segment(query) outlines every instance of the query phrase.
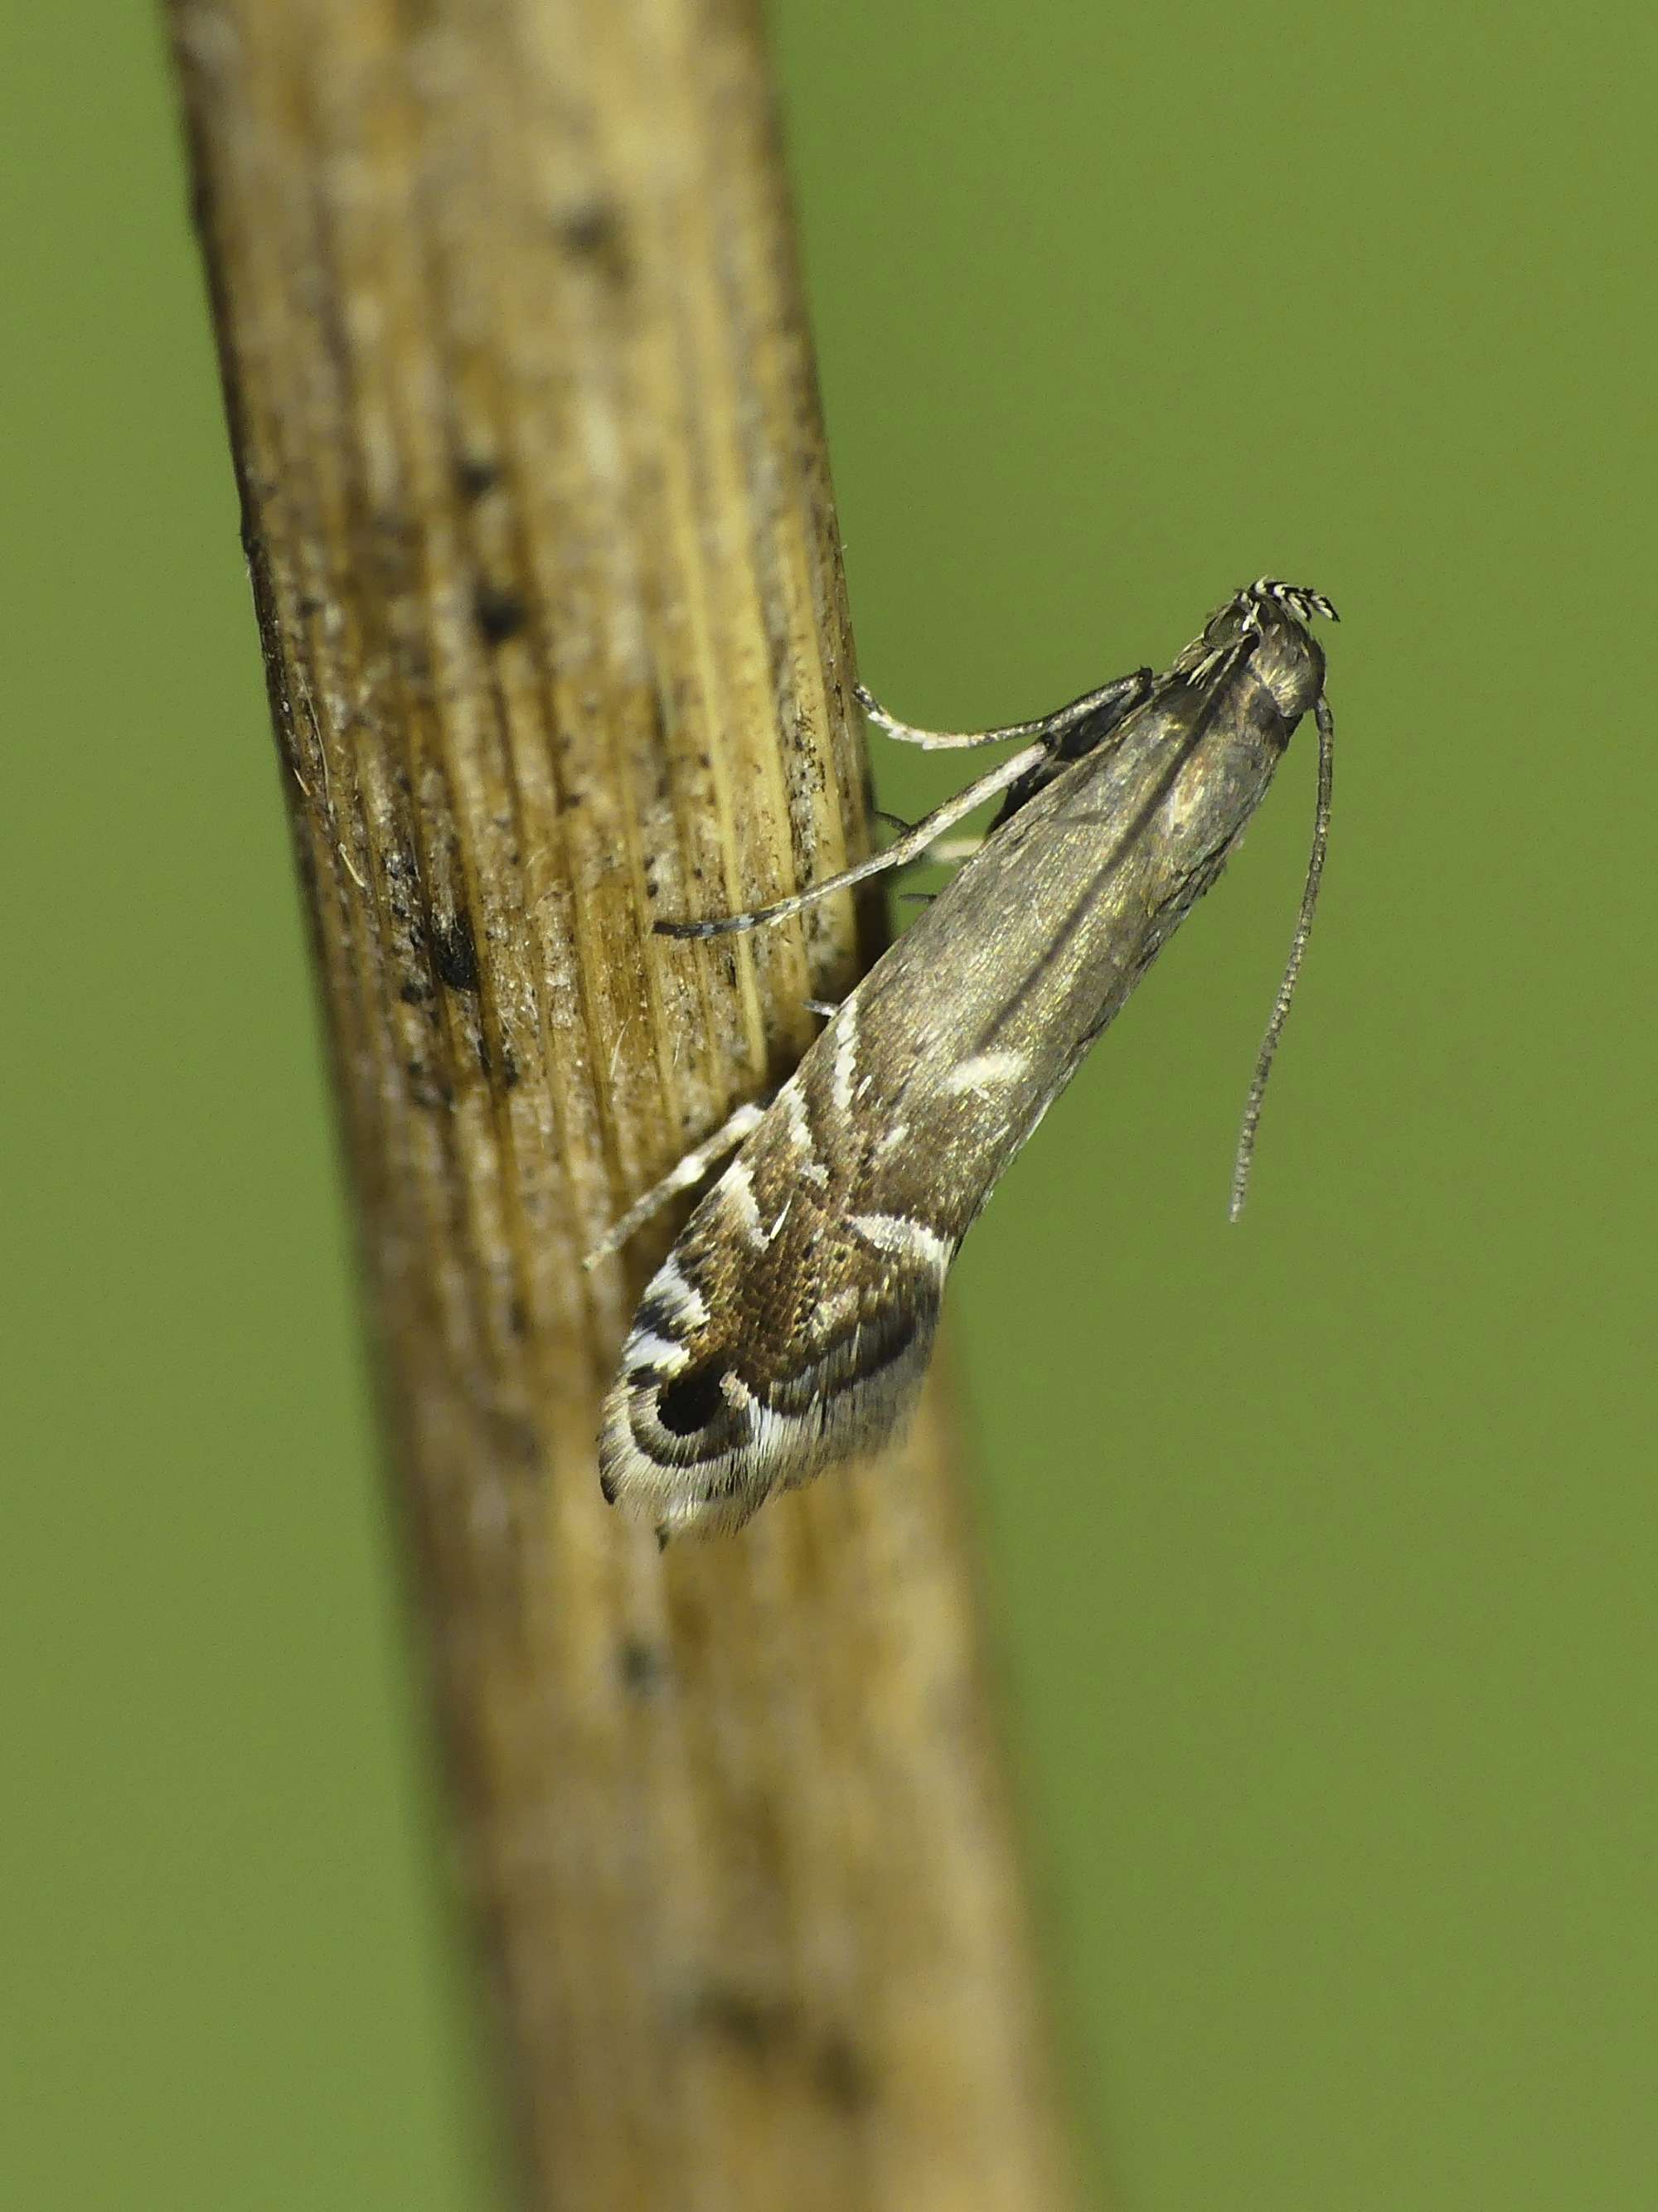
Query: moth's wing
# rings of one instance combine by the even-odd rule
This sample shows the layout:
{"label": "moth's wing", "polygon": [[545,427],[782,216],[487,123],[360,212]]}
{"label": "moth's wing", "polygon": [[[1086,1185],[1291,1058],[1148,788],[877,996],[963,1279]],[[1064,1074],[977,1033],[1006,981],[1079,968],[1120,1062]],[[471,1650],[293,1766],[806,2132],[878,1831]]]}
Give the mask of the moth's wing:
{"label": "moth's wing", "polygon": [[836,1176],[794,1143],[790,1100],[785,1097],[697,1209],[673,1250],[648,1285],[623,1351],[620,1373],[606,1402],[600,1442],[600,1479],[607,1499],[669,1534],[735,1528],[774,1492],[799,1486],[832,1462],[878,1447],[913,1406],[930,1355],[953,1243],[902,1216],[856,1212],[856,1177]]}

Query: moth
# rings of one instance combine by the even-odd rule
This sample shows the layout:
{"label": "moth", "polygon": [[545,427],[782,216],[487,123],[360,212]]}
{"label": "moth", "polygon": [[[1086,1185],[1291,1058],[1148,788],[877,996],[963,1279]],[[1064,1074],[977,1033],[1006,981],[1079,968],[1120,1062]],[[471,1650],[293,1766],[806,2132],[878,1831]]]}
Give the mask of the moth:
{"label": "moth", "polygon": [[603,1495],[670,1535],[735,1529],[774,1494],[890,1438],[913,1407],[927,1364],[949,1264],[998,1179],[1193,903],[1216,881],[1308,709],[1320,729],[1319,798],[1313,849],[1289,962],[1255,1067],[1234,1168],[1232,1213],[1241,1207],[1265,1085],[1307,941],[1327,842],[1334,730],[1314,617],[1338,618],[1321,593],[1264,577],[1233,594],[1161,676],[1142,668],[1037,720],[970,734],[924,732],[897,720],[860,690],[864,711],[893,737],[934,750],[1020,741],[1017,750],[871,859],[766,908],[710,920],[656,923],[662,934],[695,939],[770,924],[878,872],[918,858],[972,809],[999,796],[1002,806],[982,843],[850,993],[770,1104],[746,1104],[619,1221],[588,1264],[620,1246],[658,1206],[740,1146],[644,1290],[603,1411],[599,1453]]}

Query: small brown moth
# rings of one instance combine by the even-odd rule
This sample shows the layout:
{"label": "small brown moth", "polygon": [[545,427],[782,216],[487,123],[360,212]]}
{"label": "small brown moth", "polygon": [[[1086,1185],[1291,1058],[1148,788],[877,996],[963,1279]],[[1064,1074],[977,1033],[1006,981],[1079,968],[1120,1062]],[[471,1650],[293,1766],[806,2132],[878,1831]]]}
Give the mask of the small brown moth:
{"label": "small brown moth", "polygon": [[770,1105],[745,1105],[619,1222],[588,1264],[620,1245],[655,1207],[741,1143],[645,1290],[604,1409],[599,1460],[605,1497],[669,1534],[735,1529],[770,1497],[888,1438],[913,1407],[926,1366],[949,1263],[994,1185],[1186,912],[1217,878],[1306,711],[1314,711],[1320,735],[1318,820],[1295,941],[1252,1082],[1234,1172],[1232,1213],[1241,1208],[1263,1092],[1310,926],[1327,838],[1334,730],[1311,619],[1337,613],[1320,593],[1264,578],[1234,593],[1161,678],[1143,669],[1039,720],[978,733],[926,732],[895,720],[860,692],[866,712],[893,737],[934,749],[1029,740],[877,856],[771,907],[710,921],[657,924],[663,933],[692,939],[757,927],[925,852],[971,809],[999,794],[1003,808],[980,847],[844,1001]]}

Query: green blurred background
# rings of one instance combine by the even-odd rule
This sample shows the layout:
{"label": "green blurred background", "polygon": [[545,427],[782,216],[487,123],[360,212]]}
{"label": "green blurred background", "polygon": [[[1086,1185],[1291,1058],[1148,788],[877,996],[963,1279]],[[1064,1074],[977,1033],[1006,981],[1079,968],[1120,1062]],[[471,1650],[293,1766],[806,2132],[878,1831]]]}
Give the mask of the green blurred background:
{"label": "green blurred background", "polygon": [[[966,1249],[954,1302],[1012,1706],[1078,2076],[1123,2212],[1633,2212],[1658,2202],[1650,959],[1653,313],[1649,8],[777,0],[774,12],[863,664],[906,715],[997,720],[1163,658],[1237,581],[1267,569],[1328,590],[1339,744],[1336,844],[1247,1215],[1224,1219],[1229,1155],[1252,1055],[1290,928],[1312,804],[1301,744],[1241,859],[1045,1126]],[[6,1356],[15,1368],[0,1578],[8,1748],[0,2203],[33,2209],[479,2212],[494,2203],[350,1297],[344,1221],[194,247],[157,28],[144,8],[61,3],[5,31]],[[942,788],[904,759],[880,763],[899,808]]]}

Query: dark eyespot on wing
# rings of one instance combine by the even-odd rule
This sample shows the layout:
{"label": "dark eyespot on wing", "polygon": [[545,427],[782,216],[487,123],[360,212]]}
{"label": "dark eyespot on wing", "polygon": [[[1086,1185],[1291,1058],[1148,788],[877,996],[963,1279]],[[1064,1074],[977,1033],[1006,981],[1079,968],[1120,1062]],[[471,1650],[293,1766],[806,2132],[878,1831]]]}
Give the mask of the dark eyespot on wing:
{"label": "dark eyespot on wing", "polygon": [[692,1368],[661,1386],[657,1397],[657,1418],[664,1427],[677,1436],[690,1436],[704,1429],[726,1407],[721,1384],[727,1370],[722,1365],[711,1364]]}
{"label": "dark eyespot on wing", "polygon": [[722,1387],[730,1371],[725,1360],[715,1357],[667,1378],[656,1369],[627,1378],[633,1387],[625,1419],[634,1443],[655,1466],[687,1470],[711,1468],[747,1449],[753,1433],[751,1409],[744,1402],[732,1403]]}

